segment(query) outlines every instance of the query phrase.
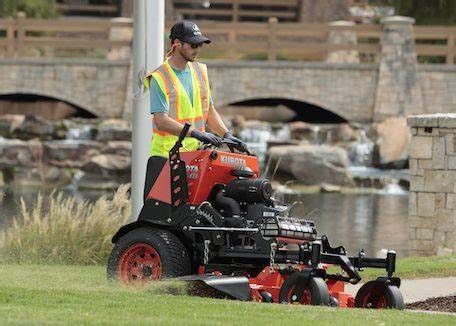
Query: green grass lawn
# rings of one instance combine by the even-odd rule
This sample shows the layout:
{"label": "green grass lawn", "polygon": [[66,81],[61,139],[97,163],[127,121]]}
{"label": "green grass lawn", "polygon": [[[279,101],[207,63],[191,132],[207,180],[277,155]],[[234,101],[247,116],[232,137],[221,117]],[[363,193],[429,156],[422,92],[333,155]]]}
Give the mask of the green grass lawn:
{"label": "green grass lawn", "polygon": [[433,315],[403,311],[347,309],[340,309],[325,307],[295,306],[211,299],[169,294],[170,293],[183,293],[184,289],[180,284],[161,282],[143,289],[128,288],[106,282],[104,266],[20,265],[0,265],[0,324],[78,324],[133,324],[199,324],[213,325],[222,324],[285,324],[289,325],[324,324],[362,325],[371,324],[393,325],[402,324],[432,324],[451,325],[456,323],[456,318],[448,315]]}

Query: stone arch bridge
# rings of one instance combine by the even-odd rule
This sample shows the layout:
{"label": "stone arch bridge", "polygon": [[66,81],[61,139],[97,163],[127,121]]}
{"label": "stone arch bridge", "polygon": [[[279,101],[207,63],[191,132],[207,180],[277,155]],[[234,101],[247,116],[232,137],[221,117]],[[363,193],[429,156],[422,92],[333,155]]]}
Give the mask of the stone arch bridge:
{"label": "stone arch bridge", "polygon": [[[349,121],[364,122],[379,120],[385,117],[417,113],[450,112],[456,110],[456,67],[448,65],[418,65],[413,76],[397,75],[407,80],[396,83],[389,75],[385,77],[379,64],[345,64],[297,62],[259,62],[207,61],[216,106],[223,106],[238,102],[256,99],[281,98],[303,102],[325,109]],[[102,118],[118,118],[128,116],[131,111],[132,93],[132,81],[130,61],[115,61],[88,59],[55,59],[0,59],[0,96],[15,94],[29,94],[53,98],[66,102]]]}

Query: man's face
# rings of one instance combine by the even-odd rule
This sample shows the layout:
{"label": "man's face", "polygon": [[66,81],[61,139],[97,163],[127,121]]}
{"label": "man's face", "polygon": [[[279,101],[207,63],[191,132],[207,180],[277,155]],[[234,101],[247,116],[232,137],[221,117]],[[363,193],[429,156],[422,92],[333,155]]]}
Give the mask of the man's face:
{"label": "man's face", "polygon": [[181,45],[181,46],[177,48],[182,57],[188,61],[192,62],[195,61],[201,48],[202,48],[203,43],[199,44],[191,44],[181,41],[179,41]]}

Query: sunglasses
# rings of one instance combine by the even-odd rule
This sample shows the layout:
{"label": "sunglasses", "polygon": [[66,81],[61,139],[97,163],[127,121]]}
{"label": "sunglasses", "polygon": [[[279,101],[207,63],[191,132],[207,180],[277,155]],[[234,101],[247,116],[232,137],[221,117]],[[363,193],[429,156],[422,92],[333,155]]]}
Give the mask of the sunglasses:
{"label": "sunglasses", "polygon": [[192,48],[194,49],[199,48],[203,46],[203,43],[198,43],[200,44],[189,44],[191,48]]}

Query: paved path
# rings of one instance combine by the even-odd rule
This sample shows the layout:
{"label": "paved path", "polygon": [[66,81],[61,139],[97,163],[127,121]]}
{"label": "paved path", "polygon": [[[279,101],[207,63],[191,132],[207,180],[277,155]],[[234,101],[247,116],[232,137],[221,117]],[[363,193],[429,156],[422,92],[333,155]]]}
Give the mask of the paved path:
{"label": "paved path", "polygon": [[[400,289],[403,295],[405,303],[409,303],[423,300],[434,297],[456,295],[456,277],[447,277],[445,278],[433,278],[425,279],[407,280],[403,280]],[[361,283],[356,285],[346,285],[346,291],[356,296],[356,293],[361,286]]]}

